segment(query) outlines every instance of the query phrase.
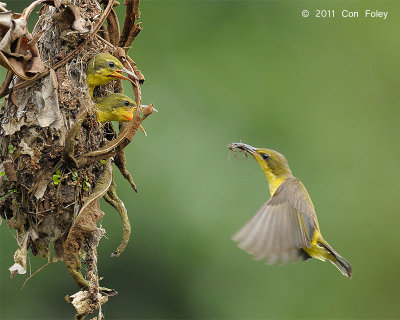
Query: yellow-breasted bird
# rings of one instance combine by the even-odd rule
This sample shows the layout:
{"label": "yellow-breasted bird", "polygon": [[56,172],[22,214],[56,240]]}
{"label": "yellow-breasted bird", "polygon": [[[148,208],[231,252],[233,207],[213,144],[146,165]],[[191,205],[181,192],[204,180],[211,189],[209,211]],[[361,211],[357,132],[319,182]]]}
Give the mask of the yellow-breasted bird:
{"label": "yellow-breasted bird", "polygon": [[98,115],[98,122],[103,123],[109,121],[127,122],[133,119],[133,113],[136,108],[136,102],[127,96],[123,94],[119,93],[114,93],[103,98],[99,98],[95,101],[97,109]]}
{"label": "yellow-breasted bird", "polygon": [[247,152],[256,159],[265,174],[268,181],[271,197],[259,210],[232,238],[241,249],[253,255],[255,260],[267,258],[270,265],[279,259],[282,265],[290,259],[294,262],[300,257],[306,260],[312,257],[323,261],[328,260],[338,268],[342,274],[350,278],[352,274],[352,268],[349,262],[337,253],[324,239],[321,233],[312,201],[301,181],[294,177],[284,156],[276,151],[262,148],[256,148],[243,143],[233,143],[227,147],[233,151],[237,149]]}
{"label": "yellow-breasted bird", "polygon": [[[108,96],[101,98],[96,99],[95,103],[97,108],[98,116],[98,122],[103,123],[109,121],[127,122],[132,120],[134,111],[135,111],[137,106],[136,102],[127,96],[123,94],[119,93],[113,93]],[[147,135],[143,127],[140,125],[141,130]],[[144,105],[140,105],[143,107],[149,107]],[[156,112],[158,111],[154,108],[153,108]]]}
{"label": "yellow-breasted bird", "polygon": [[91,97],[93,98],[93,91],[95,87],[106,84],[114,79],[118,79],[131,80],[122,74],[124,72],[138,80],[139,80],[137,76],[132,72],[126,69],[119,60],[115,57],[108,53],[100,53],[95,56],[89,60],[86,72],[87,76],[87,81],[89,86],[90,92]]}

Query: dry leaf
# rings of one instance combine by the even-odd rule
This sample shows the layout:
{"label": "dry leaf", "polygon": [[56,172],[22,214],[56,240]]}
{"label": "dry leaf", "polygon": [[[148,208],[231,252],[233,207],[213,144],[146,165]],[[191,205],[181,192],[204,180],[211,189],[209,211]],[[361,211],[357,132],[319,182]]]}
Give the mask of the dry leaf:
{"label": "dry leaf", "polygon": [[48,180],[46,176],[42,176],[42,177],[38,183],[37,182],[36,190],[34,196],[35,194],[36,199],[41,199],[44,195],[45,192],[47,188],[48,182]]}
{"label": "dry leaf", "polygon": [[0,65],[12,71],[18,76],[25,80],[28,80],[32,78],[27,75],[24,69],[23,63],[15,58],[13,57],[9,57],[9,58],[2,52],[0,52]]}
{"label": "dry leaf", "polygon": [[13,134],[21,129],[21,127],[25,125],[25,120],[26,119],[22,118],[19,120],[18,121],[13,118],[11,118],[7,123],[3,123],[2,126],[5,132],[5,135],[13,135]]}
{"label": "dry leaf", "polygon": [[22,17],[15,19],[12,15],[8,18],[10,19],[10,24],[9,29],[0,42],[0,50],[6,53],[10,54],[11,52],[11,44],[17,39],[27,34],[27,29],[26,20]]}
{"label": "dry leaf", "polygon": [[72,26],[74,27],[72,28],[80,33],[88,33],[89,31],[90,30],[86,28],[83,26],[87,23],[86,22],[83,18],[79,18],[75,20]]}
{"label": "dry leaf", "polygon": [[19,145],[21,149],[21,154],[26,154],[31,156],[32,157],[34,156],[34,152],[23,139],[22,139],[20,143],[19,144]]}
{"label": "dry leaf", "polygon": [[[0,12],[0,26],[9,29],[11,26],[11,21],[12,13],[9,11],[5,12]],[[1,7],[1,2],[0,5]],[[7,30],[6,31],[7,33]]]}
{"label": "dry leaf", "polygon": [[70,9],[74,16],[75,21],[74,21],[72,25],[73,29],[81,33],[86,33],[90,31],[83,26],[86,24],[86,21],[81,17],[80,12],[78,7],[71,5],[67,7]]}
{"label": "dry leaf", "polygon": [[66,30],[72,27],[72,29],[73,29],[81,33],[86,33],[90,31],[84,27],[86,25],[86,21],[81,17],[80,13],[79,8],[73,5],[70,5],[67,7],[62,11],[54,15],[54,18],[61,30]]}
{"label": "dry leaf", "polygon": [[21,265],[18,263],[14,263],[8,270],[11,272],[10,277],[12,278],[17,274],[24,274],[26,273],[26,269]]}
{"label": "dry leaf", "polygon": [[[31,79],[38,73],[44,72],[46,69],[39,56],[39,55],[35,40],[34,42],[32,36],[28,31],[26,17],[27,16],[9,12],[0,12],[0,65],[12,71],[22,79],[27,80]],[[13,52],[11,48],[16,47],[11,45],[17,40],[20,42],[16,46],[18,52]]]}
{"label": "dry leaf", "polygon": [[[67,302],[72,303],[76,310],[77,314],[74,319],[82,319],[87,315],[93,313],[93,300],[90,293],[87,291],[80,291],[75,294],[71,296],[66,296],[66,298]],[[102,305],[108,301],[108,297],[104,296],[99,293],[98,292],[97,297],[97,298],[99,306]]]}
{"label": "dry leaf", "polygon": [[62,118],[60,110],[58,101],[57,86],[57,79],[55,74],[53,70],[48,77],[46,77],[41,88],[41,91],[35,91],[35,95],[34,99],[38,107],[38,117],[37,115],[38,122],[41,127],[49,127],[57,129],[60,129],[62,124]]}
{"label": "dry leaf", "polygon": [[17,249],[14,255],[14,261],[15,263],[7,270],[9,270],[11,274],[11,278],[12,278],[17,274],[25,274],[26,272],[27,249],[28,240],[31,234],[29,230],[24,236],[20,249]]}

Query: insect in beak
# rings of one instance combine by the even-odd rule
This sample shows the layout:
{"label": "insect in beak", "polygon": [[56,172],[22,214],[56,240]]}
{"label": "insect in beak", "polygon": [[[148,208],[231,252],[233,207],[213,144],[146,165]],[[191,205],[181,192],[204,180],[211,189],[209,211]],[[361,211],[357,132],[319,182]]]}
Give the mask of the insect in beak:
{"label": "insect in beak", "polygon": [[249,145],[242,143],[233,143],[228,146],[228,147],[230,150],[235,151],[235,149],[239,149],[249,153],[253,155],[255,155],[257,153],[257,149]]}

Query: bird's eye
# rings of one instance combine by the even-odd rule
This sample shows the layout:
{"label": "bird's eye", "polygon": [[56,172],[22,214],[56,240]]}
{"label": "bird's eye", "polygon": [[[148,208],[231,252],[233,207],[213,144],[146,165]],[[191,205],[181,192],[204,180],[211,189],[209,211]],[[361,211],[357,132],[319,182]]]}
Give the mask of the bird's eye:
{"label": "bird's eye", "polygon": [[115,63],[111,61],[108,61],[108,65],[110,68],[114,68],[115,67]]}
{"label": "bird's eye", "polygon": [[265,153],[261,154],[261,156],[264,160],[268,160],[270,157],[270,155]]}
{"label": "bird's eye", "polygon": [[130,106],[130,102],[126,100],[125,99],[124,104],[125,106],[129,107]]}

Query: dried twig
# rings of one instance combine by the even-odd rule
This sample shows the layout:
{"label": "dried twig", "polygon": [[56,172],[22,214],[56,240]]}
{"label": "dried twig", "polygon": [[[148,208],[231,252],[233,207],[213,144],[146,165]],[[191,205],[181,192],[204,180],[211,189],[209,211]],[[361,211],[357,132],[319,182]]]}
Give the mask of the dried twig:
{"label": "dried twig", "polygon": [[[89,288],[90,284],[83,277],[80,270],[81,268],[81,263],[79,259],[80,250],[84,240],[87,237],[93,232],[97,230],[96,224],[104,214],[100,209],[99,200],[108,190],[112,181],[112,169],[111,160],[108,160],[105,166],[105,169],[102,175],[98,180],[95,188],[83,205],[69,232],[68,236],[64,244],[64,261],[68,270],[77,283],[82,288]],[[111,289],[101,289],[106,291]]]}
{"label": "dried twig", "polygon": [[116,46],[118,45],[120,38],[120,30],[118,18],[114,9],[113,8],[107,18],[107,29],[110,43]]}
{"label": "dried twig", "polygon": [[4,97],[9,90],[9,86],[13,78],[13,74],[15,74],[10,70],[8,70],[7,73],[6,77],[3,83],[0,88],[0,97]]}
{"label": "dried twig", "polygon": [[116,185],[113,178],[110,188],[104,196],[104,198],[110,205],[114,207],[119,214],[122,222],[123,228],[123,234],[121,242],[116,251],[112,253],[111,257],[118,257],[124,250],[128,243],[130,237],[131,231],[131,227],[126,209],[123,202],[118,198],[116,191]]}
{"label": "dried twig", "polygon": [[51,261],[50,259],[50,255],[48,258],[48,262],[41,267],[33,273],[26,279],[21,287],[21,291],[24,288],[28,281],[36,275],[46,267],[54,261]]}
{"label": "dried twig", "polygon": [[128,181],[135,192],[138,192],[137,187],[130,172],[128,171],[126,163],[126,159],[124,149],[119,149],[116,154],[114,160],[115,165],[117,166],[124,178]]}
{"label": "dried twig", "polygon": [[139,19],[140,15],[139,6],[140,0],[125,0],[126,9],[126,13],[124,23],[121,34],[119,45],[119,47],[123,48],[126,52],[128,52],[132,43],[138,34],[142,29],[139,23],[135,25],[135,19]]}

